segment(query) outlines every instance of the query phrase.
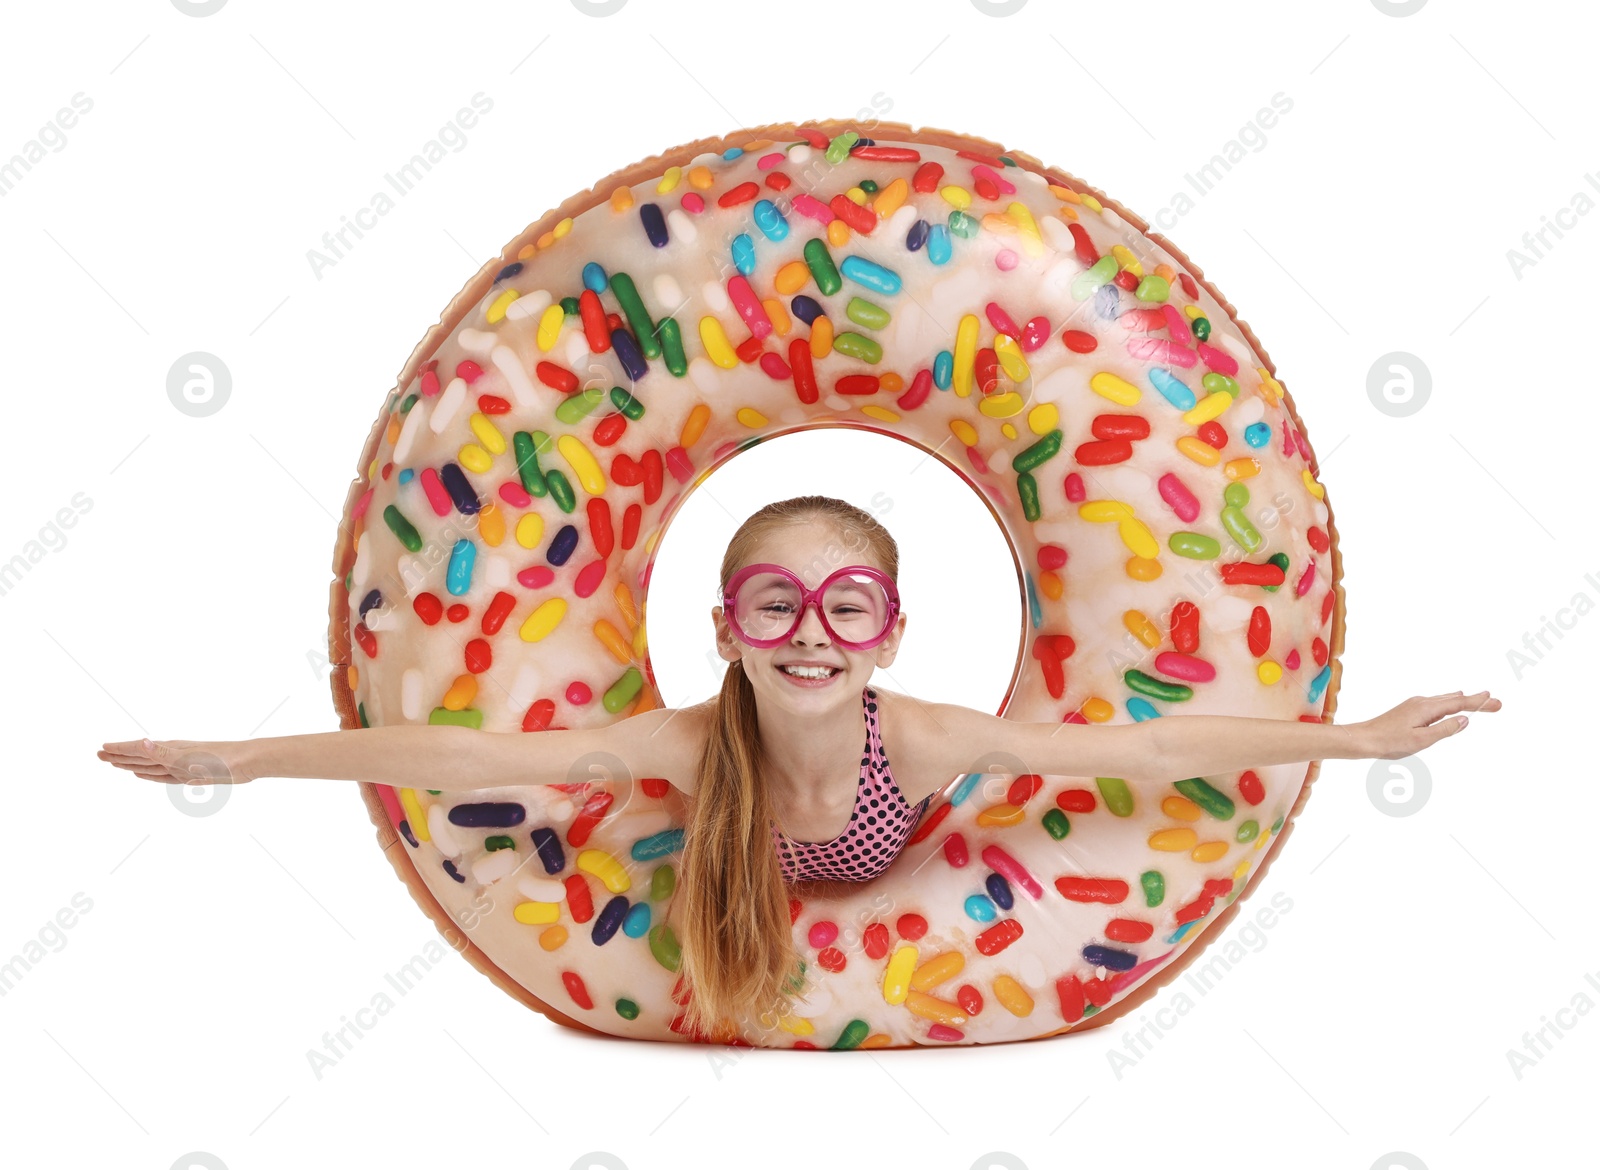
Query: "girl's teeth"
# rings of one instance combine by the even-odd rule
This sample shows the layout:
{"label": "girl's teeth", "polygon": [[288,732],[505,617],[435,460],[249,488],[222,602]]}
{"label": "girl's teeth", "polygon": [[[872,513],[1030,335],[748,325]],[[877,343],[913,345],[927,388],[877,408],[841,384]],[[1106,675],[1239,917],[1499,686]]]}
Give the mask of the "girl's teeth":
{"label": "girl's teeth", "polygon": [[831,677],[837,671],[829,668],[797,668],[785,666],[780,668],[786,673],[798,677],[816,679]]}

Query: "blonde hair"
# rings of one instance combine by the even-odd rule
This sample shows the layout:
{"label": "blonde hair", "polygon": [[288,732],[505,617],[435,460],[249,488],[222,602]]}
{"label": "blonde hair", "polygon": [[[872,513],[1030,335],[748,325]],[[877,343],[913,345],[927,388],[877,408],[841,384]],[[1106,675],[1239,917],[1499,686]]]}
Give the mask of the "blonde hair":
{"label": "blonde hair", "polygon": [[[758,726],[755,693],[740,660],[728,665],[714,707],[685,832],[681,882],[673,910],[678,921],[685,1003],[681,1026],[692,1036],[726,1041],[743,1027],[758,1032],[790,1013],[790,995],[803,987],[805,963],[794,949],[788,893],[771,833],[774,815]],[[833,527],[847,558],[868,550],[891,579],[897,581],[898,549],[892,537],[871,514],[843,500],[818,494],[773,502],[747,518],[730,540],[721,565],[720,582],[724,589],[735,572],[750,561],[762,538],[784,526],[819,519]],[[818,565],[818,577],[852,560],[840,559],[837,564]],[[804,566],[787,566],[803,574]]]}

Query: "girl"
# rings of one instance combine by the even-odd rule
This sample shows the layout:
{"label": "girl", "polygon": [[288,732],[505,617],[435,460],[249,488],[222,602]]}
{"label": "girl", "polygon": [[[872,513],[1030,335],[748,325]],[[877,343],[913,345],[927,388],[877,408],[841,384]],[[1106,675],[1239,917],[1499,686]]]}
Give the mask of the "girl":
{"label": "girl", "polygon": [[796,971],[786,883],[815,879],[867,881],[887,870],[946,779],[974,771],[982,748],[1031,761],[1040,774],[1113,776],[1153,783],[1250,767],[1333,758],[1404,759],[1467,725],[1459,710],[1500,710],[1488,692],[1413,698],[1367,723],[1341,725],[1219,716],[1174,716],[1132,724],[1097,726],[1011,721],[958,705],[932,704],[869,684],[874,668],[891,666],[906,627],[897,592],[898,545],[870,513],[832,497],[805,496],[772,503],[748,518],[731,539],[721,565],[721,604],[711,609],[718,651],[729,663],[718,695],[690,708],[654,710],[596,729],[546,731],[537,736],[487,735],[459,726],[406,725],[230,742],[142,741],[107,743],[97,756],[144,778],[171,783],[242,783],[261,776],[323,777],[449,790],[566,782],[570,761],[592,752],[609,752],[627,765],[619,789],[636,776],[664,776],[688,798],[681,881],[675,911],[689,996],[685,1023],[707,1035],[721,1021],[787,1011],[789,980]]}

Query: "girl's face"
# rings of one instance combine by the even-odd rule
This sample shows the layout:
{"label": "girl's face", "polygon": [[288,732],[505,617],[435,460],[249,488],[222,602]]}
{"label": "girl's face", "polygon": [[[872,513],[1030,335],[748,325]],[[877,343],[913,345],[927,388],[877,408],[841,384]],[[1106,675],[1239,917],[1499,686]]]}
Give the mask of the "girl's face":
{"label": "girl's face", "polygon": [[[813,606],[807,606],[795,631],[787,640],[766,650],[748,645],[733,632],[720,604],[712,609],[719,655],[730,663],[739,659],[758,695],[793,710],[813,713],[857,700],[875,667],[889,667],[894,659],[907,621],[901,612],[887,638],[871,650],[852,651],[832,639]],[[760,541],[747,563],[775,563],[791,570],[809,588],[815,588],[832,572],[846,565],[863,565],[887,571],[865,544],[843,542],[832,526],[818,519],[784,526]],[[786,664],[813,664],[839,668],[826,682],[795,678],[781,668]]]}

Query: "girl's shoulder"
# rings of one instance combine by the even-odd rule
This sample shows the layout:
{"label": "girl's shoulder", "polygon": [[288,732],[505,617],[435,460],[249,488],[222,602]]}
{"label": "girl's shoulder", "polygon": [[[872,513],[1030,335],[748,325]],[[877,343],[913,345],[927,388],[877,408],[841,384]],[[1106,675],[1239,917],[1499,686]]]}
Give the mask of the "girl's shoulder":
{"label": "girl's shoulder", "polygon": [[896,784],[909,803],[915,805],[929,795],[947,788],[953,776],[941,774],[939,762],[930,748],[937,748],[942,738],[936,709],[941,707],[873,683],[868,684],[877,699],[879,735]]}

